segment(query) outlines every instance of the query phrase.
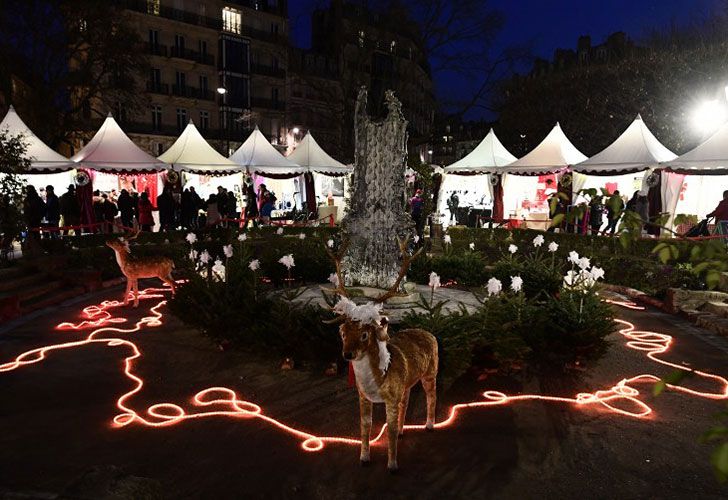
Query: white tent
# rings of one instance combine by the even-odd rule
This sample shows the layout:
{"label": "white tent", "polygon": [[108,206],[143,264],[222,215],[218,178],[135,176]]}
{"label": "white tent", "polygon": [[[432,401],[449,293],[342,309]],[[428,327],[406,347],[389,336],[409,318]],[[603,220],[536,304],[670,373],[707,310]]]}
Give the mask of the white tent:
{"label": "white tent", "polygon": [[225,175],[243,171],[244,169],[219,153],[203,138],[191,120],[183,132],[170,148],[157,159],[174,166],[176,169],[205,175]]}
{"label": "white tent", "polygon": [[306,172],[306,168],[299,165],[291,161],[282,155],[276,150],[259,130],[256,125],[255,129],[248,138],[229,158],[238,165],[245,168],[250,173],[256,173],[265,176],[280,177],[294,177],[302,174]]}
{"label": "white tent", "polygon": [[609,146],[597,154],[573,167],[573,171],[585,174],[596,175],[624,174],[648,169],[657,166],[659,162],[671,161],[677,156],[658,141],[645,124],[639,114],[623,133]]}
{"label": "white tent", "polygon": [[511,174],[524,175],[541,175],[559,172],[570,166],[584,161],[587,157],[580,152],[569,140],[563,132],[558,122],[551,131],[537,147],[523,157],[504,168],[503,172]]}
{"label": "white tent", "polygon": [[670,161],[663,163],[663,165],[673,171],[687,174],[708,175],[713,175],[728,174],[728,122],[720,127],[712,136],[692,150]]}
{"label": "white tent", "polygon": [[151,172],[163,170],[167,167],[165,163],[155,158],[137,147],[119,126],[110,113],[100,128],[88,144],[70,159],[86,167],[101,171],[113,173],[132,173]]}
{"label": "white tent", "polygon": [[353,171],[353,167],[345,165],[334,159],[323,150],[313,137],[309,131],[301,141],[293,152],[288,155],[287,159],[303,167],[306,167],[309,171],[330,176],[344,176],[349,174]]}
{"label": "white tent", "polygon": [[444,168],[445,174],[459,174],[463,175],[476,174],[501,173],[503,167],[516,161],[516,157],[511,154],[502,144],[497,137],[492,128],[475,149],[463,158]]}
{"label": "white tent", "polygon": [[14,136],[22,134],[23,139],[27,146],[26,153],[31,160],[30,173],[43,173],[67,171],[75,168],[75,163],[57,152],[48,146],[35,135],[20,118],[11,104],[6,115],[0,124],[0,130],[4,130],[10,135]]}

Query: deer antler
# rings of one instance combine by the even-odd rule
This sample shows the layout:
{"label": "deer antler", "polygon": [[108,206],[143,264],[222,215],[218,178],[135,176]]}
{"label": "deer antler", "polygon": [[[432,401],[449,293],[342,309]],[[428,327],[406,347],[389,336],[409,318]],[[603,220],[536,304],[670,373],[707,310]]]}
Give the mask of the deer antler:
{"label": "deer antler", "polygon": [[333,289],[336,293],[343,297],[349,297],[348,293],[345,288],[343,274],[341,268],[341,262],[348,248],[349,244],[348,240],[344,240],[339,250],[336,254],[325,244],[325,248],[330,258],[334,261],[336,274],[338,283],[335,289]]}
{"label": "deer antler", "polygon": [[136,239],[139,235],[141,230],[138,228],[133,234],[133,236],[129,236],[124,239],[127,241],[132,241]]}
{"label": "deer antler", "polygon": [[402,280],[406,274],[412,261],[420,254],[423,248],[418,249],[414,254],[410,255],[407,250],[407,245],[409,241],[409,236],[402,240],[398,237],[397,239],[402,257],[402,264],[397,279],[389,290],[375,299],[374,300],[375,303],[382,303],[394,296],[401,296],[402,294],[398,292],[399,287]]}

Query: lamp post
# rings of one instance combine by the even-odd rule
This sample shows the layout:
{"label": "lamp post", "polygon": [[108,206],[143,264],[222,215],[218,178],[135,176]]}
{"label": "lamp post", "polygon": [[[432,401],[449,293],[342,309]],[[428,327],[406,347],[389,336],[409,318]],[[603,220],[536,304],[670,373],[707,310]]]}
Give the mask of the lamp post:
{"label": "lamp post", "polygon": [[221,86],[217,88],[217,92],[221,97],[223,105],[222,107],[225,118],[224,127],[224,131],[226,143],[225,157],[229,156],[230,144],[230,130],[229,132],[230,124],[230,120],[229,113],[225,101],[225,96],[228,90],[224,87]]}

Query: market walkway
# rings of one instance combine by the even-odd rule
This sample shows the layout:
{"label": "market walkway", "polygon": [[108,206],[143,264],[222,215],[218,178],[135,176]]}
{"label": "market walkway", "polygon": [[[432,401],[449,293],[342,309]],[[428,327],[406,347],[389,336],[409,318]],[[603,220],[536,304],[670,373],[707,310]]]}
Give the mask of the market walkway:
{"label": "market walkway", "polygon": [[[577,408],[575,404],[550,401],[517,401],[502,405],[462,409],[452,425],[432,433],[409,431],[400,443],[400,475],[386,474],[385,445],[374,447],[372,467],[359,468],[357,446],[325,442],[322,451],[306,452],[300,447],[307,437],[293,434],[257,417],[253,404],[195,406],[190,399],[201,390],[216,386],[234,389],[238,398],[260,406],[263,414],[313,436],[357,436],[358,408],[354,389],[347,387],[345,377],[329,378],[307,371],[280,372],[277,360],[260,360],[243,353],[222,350],[166,313],[163,296],[152,293],[138,310],[113,307],[87,310],[120,331],[140,327],[135,333],[103,331],[84,341],[98,326],[82,323],[80,309],[120,295],[121,290],[107,291],[85,303],[62,307],[0,333],[0,491],[50,497],[61,494],[78,498],[101,498],[110,491],[125,491],[130,498],[145,490],[166,497],[315,497],[319,498],[390,497],[593,497],[718,498],[724,490],[715,482],[709,466],[710,447],[697,443],[698,436],[716,423],[712,415],[725,408],[726,402],[670,391],[653,399],[649,382],[630,384],[642,393],[637,398],[654,411],[643,420],[617,413],[598,403]],[[440,394],[438,421],[443,422],[452,404],[484,400],[480,393],[496,389],[510,395],[525,393],[567,397],[610,389],[621,380],[641,374],[665,375],[671,371],[625,345],[625,338],[617,333],[606,356],[583,373],[519,383],[497,378],[459,383]],[[642,328],[674,336],[674,347],[661,357],[726,377],[728,353],[703,341],[707,334],[671,316],[619,308],[618,316]],[[125,359],[133,356],[136,347],[141,357],[129,361],[131,374],[144,380],[144,388],[121,403],[127,410],[117,409],[117,399],[139,385],[124,373]],[[142,423],[173,423],[183,415],[213,410],[235,412],[237,416],[212,416],[155,428]],[[413,392],[408,422],[423,422],[424,399],[420,389]],[[11,361],[29,349],[77,341],[60,350],[26,356],[21,367]],[[704,391],[722,392],[723,384],[693,376],[686,384]],[[635,413],[645,408],[631,401],[615,400],[614,407]],[[199,396],[203,402],[230,397],[220,390]],[[72,322],[81,329],[53,329],[62,321]],[[151,415],[145,410],[162,401],[180,406],[153,407]],[[374,419],[381,424],[384,414],[379,407]]]}

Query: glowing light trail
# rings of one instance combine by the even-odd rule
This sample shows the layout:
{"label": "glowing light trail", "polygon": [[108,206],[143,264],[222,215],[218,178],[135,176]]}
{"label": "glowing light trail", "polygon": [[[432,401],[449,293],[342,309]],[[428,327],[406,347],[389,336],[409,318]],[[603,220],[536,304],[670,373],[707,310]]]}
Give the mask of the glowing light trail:
{"label": "glowing light trail", "polygon": [[[127,322],[126,318],[112,316],[111,311],[124,304],[117,301],[106,301],[84,308],[82,312],[86,320],[76,323],[63,322],[56,329],[77,331],[94,328],[85,339],[50,345],[26,351],[12,361],[0,365],[0,372],[7,372],[45,360],[47,353],[94,344],[116,347],[128,347],[132,354],[124,358],[124,375],[135,384],[133,388],[119,397],[116,404],[121,413],[113,417],[113,426],[118,427],[136,424],[152,427],[171,426],[187,420],[214,417],[228,417],[251,420],[258,419],[301,440],[301,449],[311,452],[319,451],[327,444],[360,445],[359,439],[333,436],[319,436],[290,426],[265,414],[259,405],[239,398],[237,392],[225,387],[211,387],[198,392],[192,399],[192,408],[188,410],[174,403],[162,402],[150,405],[142,415],[130,406],[130,400],[144,388],[144,380],[133,373],[135,361],[143,355],[134,342],[120,337],[101,337],[102,334],[130,334],[141,331],[145,327],[161,326],[163,315],[159,310],[167,303],[162,292],[169,290],[150,288],[141,292],[140,300],[162,299],[149,309],[150,315],[143,317],[128,328],[108,326]],[[592,393],[579,393],[573,398],[531,394],[509,395],[496,391],[485,391],[481,396],[485,399],[455,405],[450,408],[447,418],[435,424],[436,429],[453,425],[462,410],[503,405],[523,401],[535,400],[571,404],[578,408],[599,407],[620,415],[636,418],[646,418],[654,411],[639,398],[641,394],[633,385],[658,382],[660,378],[650,373],[623,379],[610,388]],[[728,382],[725,378],[664,360],[657,357],[670,349],[674,339],[669,335],[647,331],[638,331],[632,322],[616,319],[623,327],[619,332],[626,340],[627,347],[644,353],[650,360],[668,367],[688,371],[698,377],[717,383],[721,390],[714,392],[701,391],[668,384],[668,388],[694,396],[717,400],[728,399]],[[634,310],[645,310],[632,302],[607,300],[609,303]],[[385,423],[372,440],[372,444],[380,442],[386,429]],[[423,430],[425,425],[404,425],[407,430]]]}

